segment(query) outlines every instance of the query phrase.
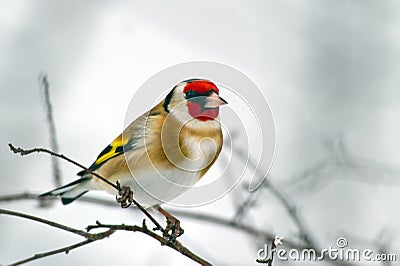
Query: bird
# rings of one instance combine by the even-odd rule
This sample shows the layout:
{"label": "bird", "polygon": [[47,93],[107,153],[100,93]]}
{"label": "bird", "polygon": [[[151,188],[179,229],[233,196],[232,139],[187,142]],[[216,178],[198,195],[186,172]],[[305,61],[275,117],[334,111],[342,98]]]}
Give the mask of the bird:
{"label": "bird", "polygon": [[112,141],[97,157],[88,170],[84,170],[77,173],[80,178],[70,183],[42,194],[38,197],[61,196],[61,200],[64,205],[71,203],[91,190],[103,190],[116,195],[115,189],[92,174],[98,174],[110,182],[118,184],[117,201],[124,207],[129,207],[133,198],[145,208],[152,208],[164,215],[167,220],[166,232],[171,231],[170,236],[177,237],[185,232],[180,226],[180,221],[162,208],[161,204],[171,201],[191,188],[196,182],[200,180],[215,162],[220,154],[223,143],[223,137],[219,115],[219,107],[228,103],[219,94],[219,88],[210,79],[192,78],[180,82],[171,89],[164,99],[130,123],[117,138]]}

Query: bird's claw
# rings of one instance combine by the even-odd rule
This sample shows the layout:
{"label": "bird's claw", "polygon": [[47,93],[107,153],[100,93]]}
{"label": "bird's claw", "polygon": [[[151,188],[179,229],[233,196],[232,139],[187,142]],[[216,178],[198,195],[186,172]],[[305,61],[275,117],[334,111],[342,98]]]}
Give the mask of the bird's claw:
{"label": "bird's claw", "polygon": [[118,194],[116,197],[116,201],[120,204],[122,208],[126,208],[130,207],[133,201],[133,193],[132,189],[128,186],[121,186],[119,182],[117,180],[117,184]]}
{"label": "bird's claw", "polygon": [[173,216],[171,216],[166,218],[167,220],[167,225],[164,232],[164,237],[167,238],[171,241],[173,241],[184,233],[184,229],[181,227],[180,226],[180,221],[176,218]]}

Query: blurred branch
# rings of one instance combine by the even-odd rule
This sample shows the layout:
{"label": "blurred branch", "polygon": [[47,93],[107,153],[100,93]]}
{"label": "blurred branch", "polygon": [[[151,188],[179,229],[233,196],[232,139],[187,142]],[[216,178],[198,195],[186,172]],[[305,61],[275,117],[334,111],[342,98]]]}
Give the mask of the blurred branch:
{"label": "blurred branch", "polygon": [[300,237],[306,244],[310,248],[314,248],[318,249],[317,244],[312,235],[310,230],[307,227],[303,219],[298,212],[296,207],[292,200],[284,193],[282,189],[279,189],[277,185],[275,185],[272,181],[271,175],[267,182],[264,182],[264,186],[270,190],[281,203],[283,205],[297,227],[299,231]]}
{"label": "blurred branch", "polygon": [[[58,154],[59,151],[59,147],[57,139],[56,130],[53,114],[53,110],[50,98],[49,89],[49,84],[48,79],[46,74],[39,74],[39,85],[41,89],[44,93],[44,101],[46,113],[46,117],[49,130],[50,144],[51,150]],[[60,168],[58,162],[57,158],[52,157],[52,169],[54,178],[55,186],[58,187],[62,185]]]}
{"label": "blurred branch", "polygon": [[[379,184],[382,185],[398,186],[400,185],[398,177],[400,173],[400,169],[371,159],[362,158],[349,152],[343,137],[344,136],[338,135],[326,138],[323,143],[326,151],[326,158],[320,161],[297,175],[296,175],[289,179],[290,183],[284,185],[287,186],[296,186],[302,184],[309,189],[312,188],[314,189],[334,180],[337,181],[343,173],[352,175],[351,181],[359,180],[364,183],[368,182],[375,185],[377,180],[377,175],[379,175]],[[332,173],[336,172],[341,174],[336,175],[335,179],[332,178]],[[349,180],[347,175],[343,180]],[[309,186],[310,182],[313,186]]]}
{"label": "blurred branch", "polygon": [[[279,187],[272,182],[270,174],[264,181],[262,185],[256,191],[250,192],[242,205],[238,207],[236,213],[232,219],[232,221],[236,221],[243,217],[250,208],[247,206],[251,206],[256,201],[258,196],[263,188],[267,188],[279,201],[283,205],[297,227],[299,231],[300,237],[305,243],[308,247],[312,248],[317,246],[316,243],[302,218],[300,216],[294,204],[290,198]],[[255,170],[255,174],[263,177],[265,171],[261,171],[257,164],[240,149],[233,149],[233,152],[238,156],[247,162],[249,166]]]}
{"label": "blurred branch", "polygon": [[[355,171],[359,172],[358,176],[362,177],[362,181],[365,182],[365,174],[369,172],[371,177],[377,174],[395,176],[395,171],[388,170],[388,167],[371,160],[361,159],[351,155],[348,151],[342,137],[330,138],[325,143],[328,151],[330,151],[329,156],[304,171],[296,178],[290,179],[292,184],[298,182],[312,181],[314,186],[316,182],[321,182],[321,176],[324,171],[331,169],[335,167],[349,174]],[[295,204],[287,194],[273,182],[273,178],[270,175],[256,191],[249,193],[242,203],[237,207],[236,212],[232,219],[234,223],[246,216],[247,212],[255,205],[262,189],[267,188],[285,208],[300,232],[300,237],[305,243],[308,249],[321,250],[317,244],[311,233],[312,231],[307,227],[305,222],[298,212]],[[233,149],[237,156],[248,162],[248,165],[254,169],[256,174],[261,176],[263,172],[257,166],[257,164],[242,151],[238,149]],[[384,244],[378,245],[381,253],[387,253],[387,247]],[[335,264],[351,265],[348,262],[330,261]],[[332,181],[331,175],[326,175],[326,179],[328,183]],[[258,261],[261,263],[270,263],[273,261]],[[376,183],[376,177],[373,182]],[[363,242],[368,244],[368,241]],[[399,171],[396,172],[398,176]],[[390,182],[393,183],[395,179]]]}
{"label": "blurred branch", "polygon": [[239,205],[236,209],[235,215],[233,216],[232,220],[235,224],[236,223],[243,217],[244,217],[248,210],[255,205],[257,199],[262,189],[258,189],[250,193],[249,191],[249,193],[243,203]]}
{"label": "blurred branch", "polygon": [[[140,232],[156,240],[160,243],[173,249],[185,256],[202,265],[211,265],[211,264],[198,256],[185,247],[178,240],[170,241],[148,229],[145,222],[145,218],[143,221],[142,226],[134,225],[105,225],[97,221],[95,225],[89,225],[86,233],[85,231],[73,228],[51,221],[34,216],[18,212],[0,209],[0,214],[4,214],[23,218],[41,223],[78,235],[86,238],[86,240],[65,247],[42,253],[38,253],[30,257],[11,264],[9,265],[19,265],[38,259],[64,252],[68,254],[70,250],[80,247],[95,241],[103,239],[110,236],[116,231],[121,230],[135,232]],[[98,233],[90,233],[88,232],[96,228],[107,228],[108,230]]]}
{"label": "blurred branch", "polygon": [[21,192],[23,193],[18,193],[6,195],[0,195],[0,202],[4,202],[21,200],[25,200],[32,199],[37,200],[38,198],[38,194],[36,194],[28,192]]}

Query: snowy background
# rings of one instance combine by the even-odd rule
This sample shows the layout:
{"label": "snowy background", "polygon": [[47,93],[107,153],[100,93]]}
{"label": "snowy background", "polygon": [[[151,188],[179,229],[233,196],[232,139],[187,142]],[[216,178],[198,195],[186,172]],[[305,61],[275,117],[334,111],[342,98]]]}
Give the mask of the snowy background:
{"label": "snowy background", "polygon": [[[276,155],[271,171],[272,178],[296,204],[307,226],[323,248],[335,244],[337,238],[344,235],[351,245],[372,248],[375,240],[383,242],[390,252],[399,254],[399,214],[400,186],[399,178],[400,144],[400,1],[281,1],[102,1],[3,1],[0,16],[0,195],[26,191],[40,193],[52,188],[50,157],[36,154],[23,159],[8,152],[7,142],[24,147],[50,147],[41,92],[38,87],[38,73],[48,73],[60,148],[61,152],[85,164],[90,164],[98,153],[123,129],[126,110],[136,89],[154,74],[172,65],[195,60],[210,60],[230,65],[246,74],[262,89],[274,114],[276,129]],[[108,239],[96,242],[73,251],[68,255],[62,254],[35,261],[30,265],[189,265],[193,262],[143,235],[119,232]],[[180,240],[199,255],[219,265],[255,265],[256,251],[264,246],[245,234],[230,229],[188,219],[180,219],[186,232]],[[10,263],[37,253],[77,242],[82,238],[43,225],[7,216],[0,216],[0,264]],[[140,213],[82,203],[63,206],[59,203],[50,208],[39,208],[34,200],[14,202],[0,202],[0,207],[33,214],[81,229],[97,220],[107,223],[139,223],[143,217]],[[249,222],[288,239],[296,238],[296,229],[282,206],[266,190],[250,213]],[[240,193],[232,193],[217,202],[189,210],[230,217],[241,200]],[[344,146],[346,167],[318,167],[321,162],[334,160],[335,149],[342,140]],[[72,181],[78,169],[61,161],[64,182]],[[316,173],[312,180],[299,181],[307,168]],[[277,261],[276,265],[290,265]]]}

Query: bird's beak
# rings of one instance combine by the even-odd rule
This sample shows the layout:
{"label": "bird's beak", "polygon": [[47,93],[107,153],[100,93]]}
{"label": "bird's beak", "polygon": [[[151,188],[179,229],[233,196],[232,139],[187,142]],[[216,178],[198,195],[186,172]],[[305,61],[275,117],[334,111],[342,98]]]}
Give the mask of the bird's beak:
{"label": "bird's beak", "polygon": [[207,108],[216,108],[222,105],[227,104],[227,101],[225,100],[216,93],[214,91],[213,93],[206,97],[204,107]]}

